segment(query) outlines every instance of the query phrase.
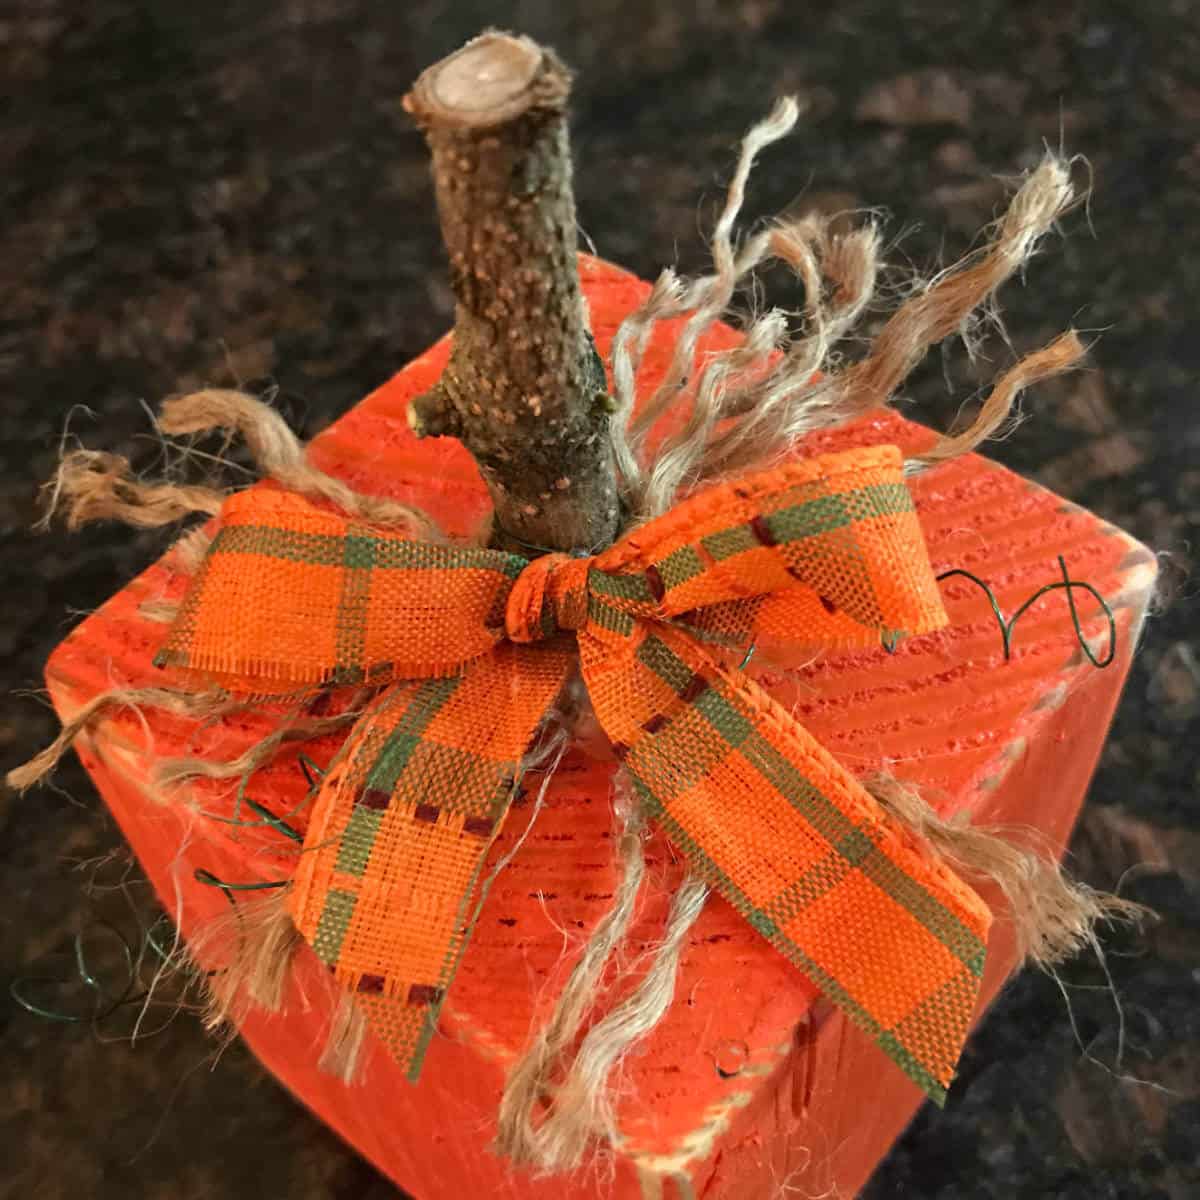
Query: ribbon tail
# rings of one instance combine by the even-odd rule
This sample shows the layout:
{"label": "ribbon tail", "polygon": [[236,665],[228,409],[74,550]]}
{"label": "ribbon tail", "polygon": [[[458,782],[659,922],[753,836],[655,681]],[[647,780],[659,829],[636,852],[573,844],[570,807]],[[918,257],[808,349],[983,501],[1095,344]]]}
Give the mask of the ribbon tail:
{"label": "ribbon tail", "polygon": [[976,1007],[991,916],[983,901],[946,866],[923,852],[916,839],[891,822],[862,786],[783,709],[742,672],[723,668],[695,639],[675,627],[637,623],[617,635],[589,631],[580,637],[584,674],[598,718],[613,741],[648,815],[658,821],[698,875],[709,883],[936,1101],[943,1102]]}
{"label": "ribbon tail", "polygon": [[567,675],[571,658],[558,648],[504,646],[472,663],[460,675],[394,684],[363,714],[327,773],[315,805],[288,905],[295,924],[340,985],[351,992],[374,1032],[415,1081],[459,961],[469,939],[489,851],[506,817],[526,748]]}

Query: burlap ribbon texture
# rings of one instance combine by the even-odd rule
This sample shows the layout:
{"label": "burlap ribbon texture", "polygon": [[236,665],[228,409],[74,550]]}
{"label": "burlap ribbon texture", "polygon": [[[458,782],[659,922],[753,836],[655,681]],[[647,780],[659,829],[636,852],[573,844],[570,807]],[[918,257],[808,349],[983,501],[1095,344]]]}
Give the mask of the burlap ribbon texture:
{"label": "burlap ribbon texture", "polygon": [[380,686],[322,780],[287,903],[297,928],[414,1079],[471,928],[490,846],[501,828],[530,743],[577,665],[597,719],[647,816],[658,823],[690,866],[936,1100],[945,1097],[975,1007],[991,916],[982,900],[908,831],[889,819],[856,779],[741,668],[745,650],[870,647],[935,630],[947,623],[897,448],[885,445],[814,457],[708,487],[591,558],[548,555],[531,560],[501,551],[427,542],[370,525],[270,483],[236,494],[222,508],[217,534],[157,660],[189,683],[215,683],[238,695],[271,696],[363,683]]}

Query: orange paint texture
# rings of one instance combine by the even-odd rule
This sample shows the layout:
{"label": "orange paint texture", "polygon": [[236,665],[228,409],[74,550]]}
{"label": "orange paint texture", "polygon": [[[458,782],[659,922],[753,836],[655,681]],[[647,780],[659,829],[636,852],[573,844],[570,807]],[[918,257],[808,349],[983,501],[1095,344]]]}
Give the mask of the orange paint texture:
{"label": "orange paint texture", "polygon": [[[411,1086],[380,1044],[369,1044],[363,1082],[350,1088],[316,1071],[314,1050],[328,1029],[332,997],[315,956],[302,950],[290,991],[319,999],[279,1016],[254,1013],[242,1032],[266,1066],[306,1104],[418,1200],[463,1196],[752,1200],[791,1185],[800,1194],[854,1194],[911,1116],[921,1092],[725,902],[713,897],[693,929],[671,1013],[629,1065],[622,1096],[615,1179],[533,1180],[487,1150],[504,1073],[553,1002],[589,930],[610,904],[614,883],[609,795],[613,762],[573,751],[562,761],[535,826],[492,888],[445,1007],[419,1083]],[[960,578],[943,585],[949,627],[907,639],[891,657],[879,648],[830,651],[793,670],[749,669],[759,683],[852,773],[862,776],[886,767],[922,787],[942,814],[968,810],[981,822],[1030,824],[1060,846],[1069,834],[1117,699],[1154,578],[1154,557],[1125,534],[982,458],[972,456],[915,479],[912,489],[935,572],[963,567],[989,580],[1006,612],[1058,575],[1055,555],[1108,598],[1116,613],[1119,643],[1115,664],[1098,672],[1081,655],[1063,594],[1045,596],[1018,625],[1010,663],[984,596]],[[169,909],[182,893],[185,932],[226,905],[220,893],[192,882],[195,867],[236,880],[290,878],[295,848],[268,829],[239,830],[148,797],[149,754],[236,754],[263,734],[259,719],[243,714],[204,728],[160,715],[149,726],[117,714],[81,742],[80,754]],[[314,462],[357,489],[420,505],[452,533],[469,533],[487,517],[487,494],[468,455],[456,441],[416,443],[407,427],[405,405],[437,379],[450,349],[445,338],[313,442]],[[56,651],[46,672],[55,704],[65,717],[107,686],[161,684],[152,660],[164,631],[138,615],[143,600],[181,597],[186,583],[165,562],[152,567],[80,626]],[[605,355],[621,318],[646,295],[646,285],[615,267],[584,257],[581,267],[598,346]],[[929,432],[889,412],[809,439],[806,455],[890,442],[910,451],[929,443]],[[634,931],[634,944],[654,942],[683,867],[663,835],[655,833],[648,847],[651,887]],[[249,793],[278,813],[295,809],[307,788],[293,757],[286,756],[254,778]],[[981,1009],[1011,970],[1014,947],[1002,918],[994,925]],[[641,383],[648,392],[662,379],[677,325],[660,328],[645,358]],[[525,833],[532,806],[518,803],[490,853],[494,863]],[[195,785],[203,810],[229,812],[229,790],[205,780]],[[1086,632],[1098,636],[1106,625],[1094,607],[1081,607]],[[333,737],[308,748],[323,765],[338,747]],[[733,332],[719,328],[708,343],[728,345]]]}

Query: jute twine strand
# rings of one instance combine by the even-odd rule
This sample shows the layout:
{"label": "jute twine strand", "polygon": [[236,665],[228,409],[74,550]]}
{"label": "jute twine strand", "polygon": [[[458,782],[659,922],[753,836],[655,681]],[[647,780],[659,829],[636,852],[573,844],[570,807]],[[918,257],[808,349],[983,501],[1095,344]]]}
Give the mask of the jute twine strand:
{"label": "jute twine strand", "polygon": [[[622,1061],[660,1022],[673,1001],[679,961],[689,933],[708,897],[708,887],[700,879],[688,878],[674,895],[663,936],[642,979],[632,993],[604,1016],[585,1035],[560,1084],[548,1084],[544,1072],[528,1071],[510,1076],[504,1095],[511,1112],[520,1112],[518,1119],[506,1120],[508,1113],[502,1105],[498,1147],[517,1163],[533,1166],[538,1172],[555,1173],[577,1168],[592,1147],[613,1145],[618,1135],[615,1108],[618,1086],[613,1082]],[[552,1101],[540,1124],[529,1117],[543,1099]],[[575,1003],[573,980],[563,992],[571,1006]]]}
{"label": "jute twine strand", "polygon": [[[157,422],[160,433],[177,437],[223,430],[240,434],[255,460],[259,474],[301,494],[327,500],[343,511],[361,516],[367,522],[411,531],[413,537],[425,540],[442,540],[430,517],[415,508],[384,498],[357,493],[342,481],[319,470],[309,462],[306,449],[275,409],[237,390],[208,389],[164,401]],[[216,516],[229,493],[218,489],[174,482],[146,483],[135,478],[126,457],[81,448],[65,454],[48,489],[43,527],[60,512],[70,530],[95,520],[114,519],[139,528],[159,527],[198,514]]]}
{"label": "jute twine strand", "polygon": [[54,477],[47,486],[46,513],[39,525],[46,528],[56,513],[64,513],[66,527],[73,531],[92,521],[111,519],[139,528],[154,528],[173,523],[196,514],[218,515],[226,493],[209,487],[168,483],[145,484],[133,477],[128,459],[112,453],[79,449],[64,454]]}
{"label": "jute twine strand", "polygon": [[[409,530],[415,538],[443,541],[432,520],[418,509],[383,498],[362,495],[310,464],[305,448],[280,415],[258,399],[235,391],[208,389],[164,402],[157,423],[161,433],[178,436],[224,430],[241,434],[262,476],[307,495],[321,497],[369,522]],[[46,527],[57,514],[72,531],[92,521],[115,519],[136,528],[159,528],[196,515],[216,516],[229,493],[218,489],[170,481],[147,483],[136,478],[126,457],[79,448],[65,453],[46,491],[45,513],[38,526]],[[116,688],[92,698],[62,729],[52,745],[6,775],[8,785],[23,792],[50,774],[78,736],[119,709],[159,710],[183,716],[213,717],[234,703],[223,693],[188,693],[169,688],[134,689]],[[282,745],[340,729],[353,719],[353,711],[323,721],[297,722],[286,716],[278,729],[230,763],[212,763],[196,759],[163,761],[155,766],[155,783],[169,787],[199,776],[216,779],[242,776],[267,762]],[[173,546],[169,561],[173,569],[190,576],[197,571],[211,542],[210,534],[202,526],[185,532]],[[143,615],[160,622],[174,619],[174,605],[154,598],[142,606]]]}
{"label": "jute twine strand", "polygon": [[224,429],[239,433],[254,457],[261,473],[291,490],[330,501],[342,511],[358,515],[368,522],[411,530],[412,536],[426,540],[442,540],[439,531],[429,517],[418,509],[389,499],[357,493],[342,481],[317,469],[309,462],[306,449],[277,412],[249,396],[236,391],[209,389],[166,401],[157,422],[162,433],[176,436]]}
{"label": "jute twine strand", "polygon": [[66,721],[54,741],[25,763],[7,772],[6,783],[22,793],[51,774],[76,739],[97,723],[123,709],[140,714],[146,710],[156,710],[180,717],[198,720],[218,716],[229,707],[229,698],[222,692],[189,693],[169,688],[116,688],[95,696]]}
{"label": "jute twine strand", "polygon": [[[627,505],[636,520],[660,515],[681,493],[720,476],[768,465],[809,432],[858,417],[887,403],[931,346],[958,332],[973,354],[977,310],[992,303],[996,290],[1030,259],[1044,235],[1075,200],[1068,164],[1050,154],[1026,177],[984,248],[913,288],[859,361],[835,371],[834,353],[874,300],[879,270],[879,230],[871,223],[847,233],[834,232],[834,218],[817,215],[778,222],[734,250],[732,233],[755,156],[791,129],[799,114],[795,104],[785,100],[747,136],[712,241],[714,273],[688,282],[664,270],[644,304],[627,317],[615,336],[612,353],[616,416],[613,437]],[[695,362],[698,341],[724,316],[736,288],[770,260],[786,263],[804,289],[800,336],[788,342],[784,315],[775,308],[745,324],[745,343]],[[1073,365],[1084,353],[1077,336],[1070,331],[1005,374],[968,430],[944,440],[912,469],[968,453],[1003,427],[1021,388]],[[639,364],[654,327],[660,321],[687,316],[664,381],[633,417]],[[693,390],[685,426],[655,446],[651,435],[662,416],[686,400],[689,388]]]}
{"label": "jute twine strand", "polygon": [[1028,387],[1072,368],[1084,354],[1084,347],[1075,331],[1068,331],[1040,350],[1028,355],[1003,374],[993,387],[970,426],[957,435],[945,435],[929,450],[906,461],[905,472],[915,474],[975,450],[983,441],[998,437],[1011,422],[1015,402],[1020,393]]}
{"label": "jute twine strand", "polygon": [[592,931],[548,1020],[535,1032],[527,1050],[508,1074],[499,1109],[496,1145],[498,1152],[539,1169],[554,1170],[542,1158],[545,1143],[555,1141],[554,1131],[544,1136],[535,1116],[550,1089],[552,1076],[574,1045],[594,1002],[610,961],[632,922],[645,871],[643,818],[624,780],[619,776],[613,804],[620,831],[615,843],[619,878],[611,906]]}
{"label": "jute twine strand", "polygon": [[311,717],[295,716],[285,717],[277,728],[233,759],[215,762],[193,757],[163,759],[156,761],[152,771],[152,780],[159,789],[170,789],[197,779],[224,780],[246,778],[270,762],[283,747],[297,742],[301,743],[346,729],[359,717],[361,709],[359,705],[352,704],[346,711],[325,717]]}
{"label": "jute twine strand", "polygon": [[193,961],[217,964],[216,968],[205,973],[204,1026],[212,1032],[226,1027],[232,1032],[254,1005],[275,1012],[281,1007],[295,949],[301,939],[286,910],[286,888],[278,888],[235,903],[230,895],[230,907],[221,916],[203,923],[189,941],[189,954]]}

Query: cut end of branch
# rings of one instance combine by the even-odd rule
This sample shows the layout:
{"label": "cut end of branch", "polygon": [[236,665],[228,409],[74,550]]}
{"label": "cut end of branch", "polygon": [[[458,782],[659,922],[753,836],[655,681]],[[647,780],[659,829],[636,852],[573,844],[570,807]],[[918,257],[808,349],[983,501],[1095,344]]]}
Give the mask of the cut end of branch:
{"label": "cut end of branch", "polygon": [[480,130],[501,125],[533,110],[562,110],[569,94],[570,74],[554,54],[528,38],[495,31],[483,34],[422,73],[403,102],[405,109],[420,123]]}

